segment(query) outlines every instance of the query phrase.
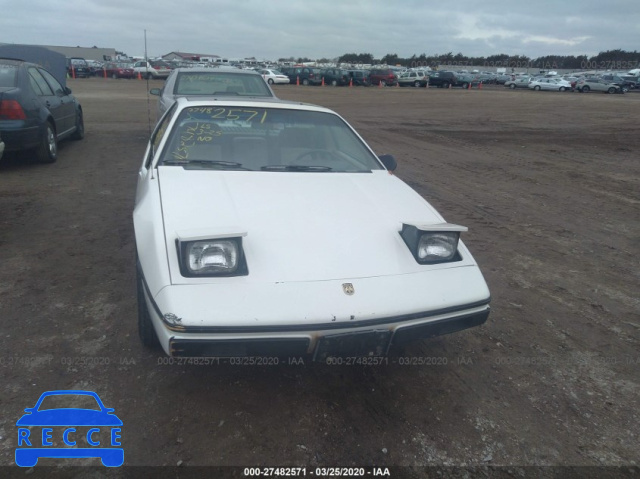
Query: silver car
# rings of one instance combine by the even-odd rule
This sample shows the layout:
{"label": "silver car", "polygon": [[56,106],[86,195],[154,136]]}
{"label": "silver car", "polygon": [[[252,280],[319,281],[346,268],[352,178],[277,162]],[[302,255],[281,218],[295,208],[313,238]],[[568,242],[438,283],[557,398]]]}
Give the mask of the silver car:
{"label": "silver car", "polygon": [[510,89],[523,88],[528,88],[529,84],[531,81],[531,77],[518,77],[513,80],[508,80],[510,81],[505,82],[504,86],[510,88]]}
{"label": "silver car", "polygon": [[572,89],[570,82],[562,79],[554,78],[537,78],[528,83],[528,88],[538,91],[542,90],[553,91],[558,91],[562,92],[567,91],[571,91]]}
{"label": "silver car", "polygon": [[159,96],[158,107],[158,119],[173,104],[178,97],[197,97],[198,99],[220,97],[239,99],[244,98],[257,99],[261,98],[272,99],[276,98],[273,92],[262,76],[258,72],[251,70],[242,70],[234,68],[178,68],[173,70],[167,79],[162,89],[154,88],[150,90],[150,94]]}
{"label": "silver car", "polygon": [[583,93],[587,93],[591,91],[605,92],[610,94],[619,93],[625,93],[621,90],[620,86],[609,82],[602,79],[594,78],[584,79],[579,80],[576,84],[576,88],[579,92]]}

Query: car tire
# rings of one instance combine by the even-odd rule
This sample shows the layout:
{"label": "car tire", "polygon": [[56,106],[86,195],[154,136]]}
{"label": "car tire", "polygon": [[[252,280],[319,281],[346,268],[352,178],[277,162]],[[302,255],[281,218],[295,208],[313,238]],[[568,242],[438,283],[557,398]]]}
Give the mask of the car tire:
{"label": "car tire", "polygon": [[36,152],[36,156],[39,162],[44,163],[54,163],[57,159],[57,136],[54,125],[49,121],[48,121],[45,126],[44,132],[42,136],[40,146],[37,147]]}
{"label": "car tire", "polygon": [[331,86],[337,86],[338,84],[337,80],[333,79],[335,80],[333,80],[330,82]]}
{"label": "car tire", "polygon": [[585,86],[582,87],[581,92],[586,93],[588,93],[590,91],[590,87],[589,87],[585,85]]}
{"label": "car tire", "polygon": [[621,92],[623,93],[627,93],[629,91],[629,87],[625,86],[623,87],[621,87]]}
{"label": "car tire", "polygon": [[613,94],[616,93],[616,89],[614,87],[610,87],[607,91],[609,94]]}
{"label": "car tire", "polygon": [[271,78],[270,77],[267,81],[269,85],[273,85],[274,84],[274,80]]}
{"label": "car tire", "polygon": [[303,79],[302,83],[304,86],[308,86],[309,84],[309,80],[307,79]]}
{"label": "car tire", "polygon": [[118,79],[118,75],[115,73],[112,74],[112,79]]}
{"label": "car tire", "polygon": [[414,83],[414,87],[418,88],[422,85],[420,85],[420,81],[415,81]]}
{"label": "car tire", "polygon": [[559,91],[562,92],[566,91],[566,88],[565,87],[561,87],[560,86]]}
{"label": "car tire", "polygon": [[447,88],[449,87],[449,83],[447,82],[445,82],[442,84],[442,88]]}
{"label": "car tire", "polygon": [[516,89],[517,87],[515,83],[513,83],[509,85],[509,88],[512,89]]}
{"label": "car tire", "polygon": [[78,109],[76,116],[76,130],[70,138],[77,141],[83,139],[85,135],[85,131],[83,117],[83,113],[81,109]]}
{"label": "car tire", "polygon": [[469,84],[466,82],[465,81],[462,85],[463,90],[464,89],[468,89]]}
{"label": "car tire", "polygon": [[542,88],[538,85],[534,86],[533,90],[536,91],[540,91],[541,89]]}
{"label": "car tire", "polygon": [[381,86],[384,87],[387,85],[386,82],[387,81],[381,80],[380,83]]}
{"label": "car tire", "polygon": [[143,280],[139,264],[136,267],[137,291],[138,315],[138,331],[139,337],[144,346],[151,349],[157,349],[159,345],[159,341],[152,322],[145,298]]}

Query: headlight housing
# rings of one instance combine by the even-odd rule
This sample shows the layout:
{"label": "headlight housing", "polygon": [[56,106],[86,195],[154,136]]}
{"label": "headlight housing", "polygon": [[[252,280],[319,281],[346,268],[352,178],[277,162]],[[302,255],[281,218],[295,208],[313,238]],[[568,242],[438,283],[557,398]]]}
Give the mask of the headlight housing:
{"label": "headlight housing", "polygon": [[436,264],[450,262],[460,261],[461,258],[458,252],[458,244],[461,231],[467,231],[466,227],[444,223],[432,225],[408,224],[404,223],[400,234],[417,262],[421,264]]}
{"label": "headlight housing", "polygon": [[248,271],[242,247],[242,237],[222,238],[187,241],[177,240],[181,274],[186,277],[204,277],[237,276],[247,275]]}

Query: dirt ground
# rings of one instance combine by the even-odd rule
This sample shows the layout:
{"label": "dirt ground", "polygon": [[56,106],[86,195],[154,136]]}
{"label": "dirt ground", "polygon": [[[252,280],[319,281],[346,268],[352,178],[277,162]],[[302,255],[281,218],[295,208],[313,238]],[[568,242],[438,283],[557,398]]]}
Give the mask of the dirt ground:
{"label": "dirt ground", "polygon": [[[397,173],[452,222],[470,227],[463,237],[481,267],[492,293],[492,313],[484,326],[410,345],[401,357],[438,358],[437,365],[406,365],[396,358],[381,366],[280,365],[267,367],[165,365],[161,354],[144,349],[137,338],[134,251],[132,212],[137,172],[156,113],[155,97],[146,98],[147,81],[92,79],[67,82],[85,108],[86,139],[61,143],[57,164],[41,165],[19,156],[0,161],[0,366],[3,387],[0,402],[0,465],[13,467],[17,436],[16,420],[47,390],[92,389],[122,419],[125,465],[144,466],[373,466],[414,466],[418,478],[422,466],[636,466],[640,464],[640,134],[640,92],[621,95],[512,91],[499,87],[463,91],[458,89],[275,87],[279,97],[328,106],[343,115],[380,154],[392,153],[399,162]],[[61,460],[41,459],[39,465],[59,465]]]}

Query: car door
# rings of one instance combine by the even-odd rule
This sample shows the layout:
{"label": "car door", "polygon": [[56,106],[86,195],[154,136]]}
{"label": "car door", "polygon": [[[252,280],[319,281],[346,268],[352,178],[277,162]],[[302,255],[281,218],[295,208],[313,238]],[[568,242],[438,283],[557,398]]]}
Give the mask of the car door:
{"label": "car door", "polygon": [[59,136],[75,128],[76,124],[76,107],[73,98],[68,94],[66,89],[47,71],[43,69],[37,69],[43,76],[53,91],[54,95],[60,100],[60,125],[57,132]]}
{"label": "car door", "polygon": [[65,116],[64,106],[61,100],[61,98],[54,94],[53,90],[45,79],[36,67],[28,67],[28,73],[31,85],[39,100],[40,106],[46,108],[54,119],[56,132],[62,132],[66,130],[64,122]]}

